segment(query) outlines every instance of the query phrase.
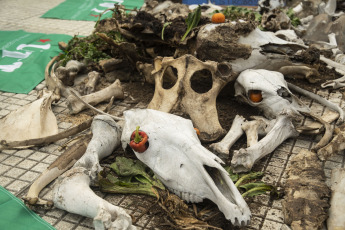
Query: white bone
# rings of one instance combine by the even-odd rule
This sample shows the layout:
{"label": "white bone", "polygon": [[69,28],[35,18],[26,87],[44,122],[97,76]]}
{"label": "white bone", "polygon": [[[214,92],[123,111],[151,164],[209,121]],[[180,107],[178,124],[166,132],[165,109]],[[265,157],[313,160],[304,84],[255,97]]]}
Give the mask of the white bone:
{"label": "white bone", "polygon": [[240,116],[241,115],[236,115],[234,119],[231,127],[229,131],[223,139],[219,142],[211,144],[210,147],[214,152],[221,154],[229,155],[229,150],[236,141],[242,136],[243,132],[242,128],[241,127],[244,121],[245,121],[244,117]]}
{"label": "white bone", "polygon": [[257,143],[260,135],[268,134],[267,133],[266,129],[269,124],[269,122],[268,120],[263,118],[261,119],[257,118],[256,120],[248,121],[247,121],[242,124],[242,128],[246,134],[247,138],[247,147],[249,147]]}
{"label": "white bone", "polygon": [[96,177],[101,168],[98,161],[111,154],[115,148],[120,144],[120,127],[109,116],[103,115],[99,115],[95,117],[91,127],[93,134],[93,136],[89,144],[83,157],[78,160],[72,169],[60,176],[53,189],[53,202],[56,207],[73,213],[93,218],[95,229],[115,229],[128,230],[137,229],[132,224],[131,217],[121,208],[113,205],[99,197],[89,188],[90,184]]}
{"label": "white bone", "polygon": [[[318,95],[303,89],[290,83],[288,83],[289,88],[294,91],[300,94],[310,98],[319,103],[339,113],[339,117],[337,123],[337,124],[341,124],[345,119],[345,114],[342,108],[341,108],[337,105]],[[308,111],[307,113],[309,113]]]}
{"label": "white bone", "polygon": [[29,139],[45,137],[51,135],[58,133],[58,127],[56,118],[51,108],[51,103],[59,97],[51,92],[44,92],[43,97],[12,112],[5,117],[0,120],[0,140],[11,141],[21,141]]}
{"label": "white bone", "polygon": [[332,171],[331,182],[331,186],[332,194],[330,204],[331,206],[329,210],[329,217],[327,221],[327,229],[330,230],[336,230],[345,229],[345,190],[344,192],[345,184],[345,169],[343,168],[339,168],[337,169],[333,169]]}
{"label": "white bone", "polygon": [[220,164],[223,163],[221,159],[202,146],[198,138],[191,121],[178,116],[154,110],[147,109],[145,110],[136,109],[123,112],[126,122],[121,136],[122,147],[125,149],[129,143],[131,135],[138,125],[148,136],[149,146],[146,151],[142,153],[134,152],[138,159],[151,168],[158,178],[172,191],[184,199],[191,202],[199,202],[206,198],[216,203],[218,207],[224,214],[226,218],[236,225],[245,225],[249,223],[251,214],[247,205],[236,187],[230,179],[228,174]]}
{"label": "white bone", "polygon": [[291,137],[297,137],[298,133],[295,129],[293,125],[289,116],[285,115],[279,115],[277,118],[274,126],[270,132],[256,144],[251,146],[247,148],[234,151],[234,154],[231,163],[234,172],[245,172],[250,170],[256,161],[260,160],[263,157],[272,152],[282,143],[287,139]]}
{"label": "white bone", "polygon": [[89,170],[90,175],[92,182],[96,179],[98,174],[102,169],[99,163],[100,160],[110,155],[116,147],[118,147],[120,143],[121,128],[117,125],[115,121],[106,115],[97,115],[94,119],[92,123],[91,128],[93,136],[88,146],[84,155],[75,163],[74,167],[83,167]]}
{"label": "white bone", "polygon": [[[241,100],[254,107],[258,107],[261,111],[262,110],[266,118],[273,119],[283,113],[287,113],[296,120],[303,119],[299,111],[308,112],[310,111],[309,107],[307,106],[290,91],[286,82],[283,75],[279,72],[271,71],[261,69],[253,70],[255,69],[250,69],[242,72],[238,77],[235,83],[235,95]],[[258,102],[252,102],[249,97],[250,90],[256,90],[261,91],[262,97],[262,101]]]}
{"label": "white bone", "polygon": [[100,74],[98,72],[94,71],[88,73],[88,81],[85,85],[85,89],[84,92],[85,94],[89,94],[95,92],[96,86],[100,78]]}
{"label": "white bone", "polygon": [[[110,98],[114,96],[114,98],[119,99],[123,99],[124,97],[124,93],[121,84],[119,80],[116,80],[114,83],[107,87],[101,90],[91,94],[86,95],[81,97],[83,101],[91,105],[95,105],[101,102],[102,102],[106,101],[111,99]],[[71,114],[75,114],[87,108],[87,106],[74,96],[72,95],[71,95],[67,97],[67,107],[68,107]]]}
{"label": "white bone", "polygon": [[93,223],[96,230],[110,229],[127,230],[132,230],[136,229],[132,224],[131,218],[122,208],[115,206],[96,195],[90,188],[90,180],[87,170],[82,167],[75,167],[64,174],[57,180],[57,184],[53,189],[53,199],[55,207],[65,210],[72,213],[88,217],[93,219]]}

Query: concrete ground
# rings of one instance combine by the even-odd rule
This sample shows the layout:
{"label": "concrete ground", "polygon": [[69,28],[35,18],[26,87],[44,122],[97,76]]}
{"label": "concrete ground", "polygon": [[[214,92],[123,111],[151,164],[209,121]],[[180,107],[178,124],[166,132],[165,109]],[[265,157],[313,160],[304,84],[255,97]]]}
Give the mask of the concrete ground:
{"label": "concrete ground", "polygon": [[[63,0],[0,0],[0,30],[24,30],[29,32],[50,33],[89,35],[93,30],[94,22],[47,19],[40,18],[45,12],[63,2]],[[0,184],[15,195],[21,198],[35,179],[44,170],[62,153],[57,149],[65,142],[63,140],[45,147],[20,150],[9,150],[0,152]],[[302,149],[309,149],[315,144],[312,139],[300,137],[286,141],[271,154],[261,160],[256,167],[265,171],[264,181],[275,185],[284,183],[286,176],[286,169],[292,156],[298,153]],[[283,223],[283,216],[281,204],[281,200],[270,200],[268,195],[262,195],[255,198],[253,203],[249,204],[253,215],[252,224],[245,229],[270,229],[275,230],[280,229]],[[78,215],[68,213],[58,209],[36,211],[37,213],[59,230],[66,229],[93,229],[92,220]],[[154,216],[146,214],[141,215],[143,208],[136,205],[131,201],[131,196],[96,193],[110,202],[123,208],[134,217],[138,217],[136,225],[140,229],[165,229],[157,225]],[[44,81],[37,88],[31,91],[28,95],[0,92],[0,118],[17,109],[36,100],[38,89],[44,88]],[[58,124],[60,131],[71,127],[71,123],[65,122],[59,119],[67,114],[66,104],[63,100],[53,106],[53,110],[58,119]],[[336,155],[323,164],[329,186],[331,169],[344,167],[344,155]],[[324,90],[316,93],[343,107],[345,106],[341,92],[330,93]],[[326,110],[322,107],[305,98],[301,98],[321,114]],[[42,191],[41,196],[48,199],[51,197],[51,185]],[[122,104],[116,106],[119,113],[131,106]],[[145,208],[148,204],[141,204]]]}

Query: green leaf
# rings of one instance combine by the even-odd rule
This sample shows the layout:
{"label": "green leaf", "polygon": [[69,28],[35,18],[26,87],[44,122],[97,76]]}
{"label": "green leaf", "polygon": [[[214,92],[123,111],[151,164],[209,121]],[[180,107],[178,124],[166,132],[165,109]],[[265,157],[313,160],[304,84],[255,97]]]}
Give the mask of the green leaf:
{"label": "green leaf", "polygon": [[185,33],[181,39],[181,42],[184,41],[184,40],[193,28],[195,28],[198,24],[200,20],[201,14],[201,6],[199,5],[197,9],[194,10],[194,12],[188,14],[188,16],[186,20],[187,28],[186,32]]}
{"label": "green leaf", "polygon": [[251,197],[262,194],[266,193],[268,191],[274,190],[274,187],[270,185],[261,185],[263,186],[254,187],[246,192],[242,194],[242,197]]}
{"label": "green leaf", "polygon": [[233,173],[230,166],[225,166],[224,169],[228,172],[230,177],[233,182],[235,182],[239,179],[239,175],[237,173]]}
{"label": "green leaf", "polygon": [[247,191],[256,187],[264,186],[266,184],[263,182],[252,182],[254,183],[249,183],[241,185],[238,187],[244,189],[246,191]]}
{"label": "green leaf", "polygon": [[156,197],[156,194],[153,190],[155,186],[161,189],[165,189],[164,185],[156,178],[154,177],[152,172],[148,167],[138,160],[134,160],[123,157],[117,157],[115,162],[110,166],[112,170],[105,175],[103,175],[104,173],[100,173],[99,185],[102,191],[113,193],[126,193],[143,194],[152,196]]}
{"label": "green leaf", "polygon": [[164,23],[161,34],[161,39],[164,40],[164,34],[165,28],[171,24],[173,22],[167,22],[165,23]]}
{"label": "green leaf", "polygon": [[238,187],[240,187],[238,186],[242,184],[241,183],[247,180],[252,180],[260,178],[265,174],[262,172],[252,172],[247,174],[246,174],[239,178],[240,179],[236,182],[235,186]]}

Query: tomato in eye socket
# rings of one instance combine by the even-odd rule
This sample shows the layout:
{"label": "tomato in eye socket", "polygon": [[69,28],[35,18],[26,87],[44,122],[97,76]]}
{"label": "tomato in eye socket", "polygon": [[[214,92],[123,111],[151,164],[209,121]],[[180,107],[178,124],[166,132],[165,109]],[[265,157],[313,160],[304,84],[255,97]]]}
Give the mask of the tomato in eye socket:
{"label": "tomato in eye socket", "polygon": [[262,92],[259,90],[251,90],[247,93],[249,94],[249,98],[252,102],[257,103],[262,101]]}

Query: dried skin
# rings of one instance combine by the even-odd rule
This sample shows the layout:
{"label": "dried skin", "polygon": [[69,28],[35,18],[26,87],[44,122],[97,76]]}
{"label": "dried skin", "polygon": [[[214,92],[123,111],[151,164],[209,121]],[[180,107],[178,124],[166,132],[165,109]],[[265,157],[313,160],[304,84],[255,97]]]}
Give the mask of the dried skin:
{"label": "dried skin", "polygon": [[329,205],[327,200],[330,195],[330,191],[325,182],[325,175],[321,165],[315,153],[303,150],[291,160],[291,164],[288,170],[288,178],[285,185],[286,189],[286,194],[283,203],[282,202],[285,223],[291,225],[291,229],[319,229],[327,218],[327,212]]}

